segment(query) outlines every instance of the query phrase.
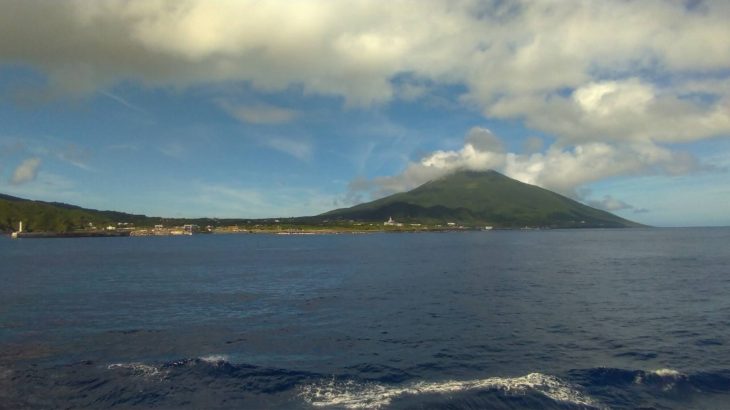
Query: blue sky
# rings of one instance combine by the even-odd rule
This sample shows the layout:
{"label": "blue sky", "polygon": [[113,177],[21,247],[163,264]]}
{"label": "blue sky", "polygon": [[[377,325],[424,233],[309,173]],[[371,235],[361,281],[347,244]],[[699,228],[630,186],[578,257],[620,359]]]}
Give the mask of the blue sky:
{"label": "blue sky", "polygon": [[61,201],[94,208],[167,216],[265,217],[311,215],[410,188],[457,169],[495,169],[521,181],[536,184],[639,222],[662,226],[730,225],[730,27],[730,5],[721,1],[671,1],[615,2],[593,1],[394,1],[386,8],[374,1],[116,1],[4,1],[0,6],[0,192],[35,199]]}

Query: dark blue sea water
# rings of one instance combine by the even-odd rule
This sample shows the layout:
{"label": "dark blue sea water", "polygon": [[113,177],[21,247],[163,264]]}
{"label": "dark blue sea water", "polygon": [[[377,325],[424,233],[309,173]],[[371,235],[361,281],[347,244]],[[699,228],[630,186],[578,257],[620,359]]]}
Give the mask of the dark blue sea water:
{"label": "dark blue sea water", "polygon": [[209,409],[275,408],[559,408],[730,408],[730,229],[640,229],[632,230],[578,230],[304,236],[252,235],[216,235],[160,238],[0,239],[0,409],[104,408],[174,408]]}

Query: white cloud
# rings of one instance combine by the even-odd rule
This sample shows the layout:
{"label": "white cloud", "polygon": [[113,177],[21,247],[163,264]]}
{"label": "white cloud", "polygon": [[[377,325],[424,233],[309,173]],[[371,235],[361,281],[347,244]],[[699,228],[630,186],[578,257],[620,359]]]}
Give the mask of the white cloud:
{"label": "white cloud", "polygon": [[[384,192],[414,185],[419,181],[459,167],[502,169],[510,175],[564,192],[602,178],[648,172],[680,173],[695,165],[690,157],[664,148],[668,145],[730,135],[730,2],[718,0],[695,3],[665,0],[623,1],[585,0],[562,1],[524,0],[393,0],[385,7],[377,1],[202,0],[156,1],[132,0],[67,1],[13,0],[0,4],[0,63],[31,65],[47,75],[55,94],[86,95],[126,80],[150,87],[177,87],[242,82],[263,93],[298,88],[305,94],[341,96],[346,105],[365,107],[400,98],[408,100],[423,98],[441,85],[461,85],[466,91],[460,101],[480,109],[487,118],[522,120],[527,127],[550,134],[557,141],[544,152],[532,145],[525,154],[505,153],[482,140],[467,141],[461,150],[436,152],[407,167],[402,175],[377,180],[377,190]],[[255,104],[245,105],[221,104],[233,116],[248,123],[271,124],[292,121],[298,113],[284,108]],[[267,145],[303,160],[312,154],[307,144],[285,139],[272,139]],[[408,82],[393,80],[406,74]]]}
{"label": "white cloud", "polygon": [[498,153],[503,151],[504,149],[502,141],[487,128],[479,127],[473,127],[468,132],[465,138],[466,144],[471,146],[475,151],[484,152],[494,152]]}
{"label": "white cloud", "polygon": [[678,142],[688,142],[721,135],[730,135],[730,99],[707,102],[680,98],[680,90],[673,91],[669,90],[660,91],[652,85],[633,78],[619,81],[592,82],[576,89],[569,97],[552,94],[547,97],[536,94],[503,97],[486,108],[487,115],[499,118],[523,118],[529,126],[549,132],[565,141],[636,141],[673,143]]}
{"label": "white cloud", "polygon": [[522,147],[524,152],[528,154],[536,153],[541,151],[544,147],[544,142],[541,138],[532,136],[534,137],[528,137],[523,143]]}
{"label": "white cloud", "polygon": [[555,144],[543,152],[521,154],[491,149],[487,147],[478,148],[472,143],[475,130],[489,134],[491,139],[497,140],[494,135],[482,128],[474,128],[467,133],[464,146],[458,150],[432,152],[417,162],[410,162],[403,172],[398,175],[367,180],[357,179],[349,185],[348,202],[361,201],[411,189],[437,177],[459,170],[482,170],[494,169],[522,182],[540,186],[579,199],[578,189],[588,184],[611,177],[652,173],[671,175],[685,174],[701,168],[693,156],[682,152],[675,152],[651,143],[611,144],[600,142],[587,142],[569,147],[565,147]]}
{"label": "white cloud", "polygon": [[[0,61],[29,63],[46,71],[55,85],[68,92],[87,92],[129,78],[154,86],[203,84],[220,81],[245,81],[262,90],[278,90],[300,84],[306,92],[344,96],[348,104],[365,105],[387,101],[397,94],[409,99],[424,92],[410,87],[396,93],[390,80],[402,72],[438,83],[459,83],[467,85],[471,96],[485,106],[501,95],[543,94],[565,88],[579,88],[608,76],[619,78],[639,69],[676,73],[701,73],[727,69],[730,56],[728,19],[730,8],[725,1],[709,1],[690,9],[681,1],[606,2],[601,0],[552,2],[546,1],[449,0],[393,1],[385,8],[378,2],[362,0],[347,1],[229,0],[132,1],[116,0],[48,2],[33,0],[3,2],[0,18]],[[35,24],[42,15],[44,25]]]}
{"label": "white cloud", "polygon": [[278,124],[287,123],[293,120],[299,115],[298,111],[265,104],[238,105],[223,101],[220,104],[222,108],[235,118],[245,123],[258,124]]}
{"label": "white cloud", "polygon": [[34,158],[29,158],[23,161],[14,171],[10,181],[11,185],[19,185],[27,183],[35,180],[38,174],[38,170],[41,163],[41,159],[37,157],[32,157]]}
{"label": "white cloud", "polygon": [[573,99],[584,112],[596,115],[600,117],[637,112],[644,112],[646,108],[654,99],[654,91],[651,86],[642,83],[634,78],[630,80],[622,82],[614,81],[608,81],[588,84],[576,90],[573,94]]}

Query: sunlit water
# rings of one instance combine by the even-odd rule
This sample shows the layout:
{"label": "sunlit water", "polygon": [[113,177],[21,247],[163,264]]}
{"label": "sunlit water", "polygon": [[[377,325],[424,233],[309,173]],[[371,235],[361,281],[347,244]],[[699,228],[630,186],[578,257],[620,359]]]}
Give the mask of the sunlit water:
{"label": "sunlit water", "polygon": [[730,403],[730,229],[647,229],[633,230],[500,231],[461,233],[300,236],[254,235],[202,235],[190,237],[0,240],[0,408],[385,408],[727,408]]}

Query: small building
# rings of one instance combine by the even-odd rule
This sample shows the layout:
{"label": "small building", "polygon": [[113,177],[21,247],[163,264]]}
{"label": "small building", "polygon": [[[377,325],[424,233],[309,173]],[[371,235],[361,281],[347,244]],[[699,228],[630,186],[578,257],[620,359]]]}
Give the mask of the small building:
{"label": "small building", "polygon": [[402,227],[403,225],[403,223],[396,222],[396,221],[391,218],[393,217],[389,217],[389,220],[385,222],[384,221],[384,226],[391,226]]}

